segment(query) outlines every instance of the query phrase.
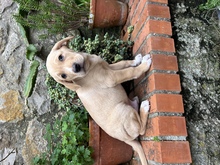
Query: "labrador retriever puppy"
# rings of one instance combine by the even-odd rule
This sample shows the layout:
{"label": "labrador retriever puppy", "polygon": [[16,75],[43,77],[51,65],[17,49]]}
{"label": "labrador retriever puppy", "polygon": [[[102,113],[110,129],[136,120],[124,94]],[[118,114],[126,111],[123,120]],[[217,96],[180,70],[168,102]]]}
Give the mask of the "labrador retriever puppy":
{"label": "labrador retriever puppy", "polygon": [[67,88],[76,92],[86,109],[94,120],[107,134],[132,146],[133,148],[139,155],[142,165],[147,165],[147,161],[141,145],[136,139],[139,135],[143,135],[145,133],[149,107],[149,101],[143,101],[140,107],[140,111],[138,114],[138,101],[137,97],[131,101],[127,96],[125,91],[121,85],[121,83],[129,80],[138,78],[139,77],[148,70],[151,64],[151,60],[150,55],[146,55],[142,59],[142,55],[137,55],[134,60],[121,61],[113,64],[109,64],[96,55],[75,52],[67,47],[67,42],[73,37],[68,37],[55,44],[47,58],[46,66],[50,74],[57,82],[62,84]]}

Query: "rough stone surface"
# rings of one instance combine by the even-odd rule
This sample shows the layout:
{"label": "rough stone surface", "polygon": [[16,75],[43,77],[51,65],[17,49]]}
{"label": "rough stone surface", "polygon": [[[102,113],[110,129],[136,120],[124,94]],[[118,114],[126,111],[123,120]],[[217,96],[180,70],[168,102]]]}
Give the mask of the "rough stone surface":
{"label": "rough stone surface", "polygon": [[[44,114],[41,118],[42,122],[48,118],[47,112],[50,112],[50,101],[46,90],[45,79],[47,73],[45,65],[45,60],[37,57],[37,60],[40,61],[40,67],[39,74],[37,78],[37,82],[32,96],[28,100],[27,105],[23,93],[24,85],[29,72],[30,62],[26,58],[26,45],[21,35],[20,30],[18,25],[13,17],[18,11],[18,5],[11,0],[1,0],[0,3],[0,74],[0,143],[0,160],[12,149],[16,149],[16,154],[10,154],[10,164],[20,165],[26,163],[29,159],[26,153],[23,160],[22,151],[27,152],[27,147],[31,153],[36,148],[39,152],[43,149],[42,133],[43,123],[38,123],[32,120],[41,116]],[[33,121],[31,125],[33,128],[29,129],[26,137],[27,126],[29,121]],[[3,162],[8,164],[9,158]],[[52,39],[49,44],[55,44]],[[32,129],[33,136],[29,131]],[[53,112],[49,116],[53,116]],[[15,160],[11,158],[15,156]],[[40,42],[39,40],[35,42]]]}
{"label": "rough stone surface", "polygon": [[185,1],[184,3],[181,1],[171,1],[171,8],[174,25],[174,36],[176,40],[177,53],[182,84],[184,104],[187,123],[188,137],[190,144],[192,157],[194,165],[219,165],[220,163],[220,118],[220,106],[219,102],[220,98],[220,55],[219,53],[220,47],[219,43],[220,39],[219,35],[218,21],[215,16],[215,13],[200,12],[196,7],[204,1]]}
{"label": "rough stone surface", "polygon": [[1,13],[8,7],[12,5],[13,1],[11,0],[1,0],[0,5],[0,13]]}
{"label": "rough stone surface", "polygon": [[26,128],[26,125],[20,121],[21,122],[13,123],[6,123],[0,124],[0,154],[4,154],[3,153],[5,149],[15,149],[16,153],[16,159],[14,164],[17,165],[23,164],[23,159],[21,155],[21,152],[24,141]]}
{"label": "rough stone surface", "polygon": [[[12,0],[0,0],[0,79],[0,152],[0,160],[4,158],[5,154],[11,151],[11,149],[15,149],[16,153],[9,154],[11,159],[4,160],[7,165],[10,160],[10,164],[19,165],[24,164],[29,165],[33,156],[45,150],[46,142],[43,138],[45,122],[49,123],[53,121],[57,111],[50,102],[45,83],[47,72],[45,64],[47,55],[56,41],[62,39],[63,35],[56,35],[48,37],[44,40],[39,39],[41,35],[46,33],[46,31],[31,30],[29,34],[29,43],[34,44],[35,46],[41,53],[34,58],[39,61],[40,65],[35,86],[32,95],[27,99],[23,96],[24,87],[26,79],[29,73],[31,62],[26,59],[26,47],[25,40],[21,37],[20,28],[13,17],[18,11],[18,5]],[[72,36],[76,34],[71,31],[64,35],[68,36]],[[2,165],[1,161],[0,165]]]}
{"label": "rough stone surface", "polygon": [[11,148],[5,148],[2,150],[0,150],[0,160],[4,160],[0,163],[0,165],[13,165],[15,161],[16,157],[16,150]]}
{"label": "rough stone surface", "polygon": [[40,68],[37,77],[37,79],[33,93],[28,99],[28,101],[29,109],[30,109],[35,112],[36,111],[38,115],[42,115],[47,113],[50,112],[50,99],[48,95],[47,89],[45,84],[47,71],[44,66],[44,68]]}
{"label": "rough stone surface", "polygon": [[24,119],[23,118],[23,111],[22,113],[23,105],[20,103],[19,98],[19,93],[16,91],[10,91],[2,95],[0,95],[0,122],[15,121],[13,122]]}
{"label": "rough stone surface", "polygon": [[[24,85],[22,80],[27,76],[29,64],[26,61],[24,57],[26,49],[26,47],[23,42],[22,38],[19,36],[20,32],[19,28],[12,15],[16,13],[17,11],[17,7],[14,3],[14,5],[10,6],[10,8],[5,8],[5,9],[1,15],[0,26],[0,37],[1,35],[0,44],[0,69],[0,81],[1,85],[0,88],[1,94],[6,92],[9,90],[19,90],[23,89],[23,85]],[[22,75],[20,74],[22,71]]]}
{"label": "rough stone surface", "polygon": [[22,150],[22,155],[26,164],[31,164],[33,158],[37,155],[41,153],[46,151],[47,143],[47,142],[43,137],[45,130],[45,129],[41,123],[36,120],[38,119],[34,119],[29,122],[29,123],[26,134],[25,144]]}
{"label": "rough stone surface", "polygon": [[7,26],[3,23],[1,23],[0,26],[0,53],[1,53],[5,50],[6,40],[7,42],[6,37],[6,32],[7,30],[5,26]]}

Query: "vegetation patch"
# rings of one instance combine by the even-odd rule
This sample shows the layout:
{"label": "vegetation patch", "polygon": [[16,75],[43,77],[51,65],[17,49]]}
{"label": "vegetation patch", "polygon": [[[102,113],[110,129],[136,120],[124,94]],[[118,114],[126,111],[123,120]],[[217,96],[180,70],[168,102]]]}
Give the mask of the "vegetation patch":
{"label": "vegetation patch", "polygon": [[215,9],[216,8],[220,8],[220,1],[218,0],[206,0],[208,1],[204,4],[201,4],[199,7],[199,9],[205,10],[203,9],[208,10]]}
{"label": "vegetation patch", "polygon": [[13,0],[19,4],[19,14],[15,15],[15,18],[17,22],[26,27],[32,28],[35,29],[47,29],[48,33],[51,34],[57,34],[57,33],[61,34],[69,30],[73,30],[78,28],[84,26],[88,25],[89,9],[89,0],[34,0]]}
{"label": "vegetation patch", "polygon": [[86,165],[94,163],[91,157],[92,150],[88,145],[89,136],[88,123],[88,116],[87,112],[83,107],[77,97],[75,92],[72,91],[65,88],[61,85],[57,83],[48,75],[46,82],[51,99],[56,105],[57,103],[58,108],[63,110],[65,114],[62,116],[57,118],[53,124],[47,124],[46,129],[46,133],[45,138],[48,142],[47,151],[34,159],[33,162],[34,164],[43,165],[49,164],[56,165],[73,165],[71,164],[78,165]]}

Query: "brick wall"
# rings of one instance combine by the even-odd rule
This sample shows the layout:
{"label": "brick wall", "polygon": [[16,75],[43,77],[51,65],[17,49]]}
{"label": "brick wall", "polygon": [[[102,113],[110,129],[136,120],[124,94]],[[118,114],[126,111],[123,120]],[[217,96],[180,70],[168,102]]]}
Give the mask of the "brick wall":
{"label": "brick wall", "polygon": [[[150,53],[153,60],[149,73],[148,72],[140,78],[134,81],[134,91],[129,95],[134,96],[138,95],[141,100],[149,99],[151,106],[146,134],[140,138],[148,161],[152,164],[162,163],[167,164],[190,164],[192,160],[191,159],[189,144],[186,140],[187,134],[185,117],[183,117],[184,110],[183,105],[182,97],[180,94],[181,91],[180,78],[178,74],[177,75],[178,69],[177,57],[173,54],[175,54],[174,40],[171,38],[172,34],[172,29],[170,19],[170,13],[168,5],[168,0],[129,0],[129,14],[127,22],[123,29],[123,39],[125,40],[130,39],[134,41],[133,54],[135,55],[139,53],[144,54]],[[140,164],[139,159],[135,153],[131,164],[135,165]],[[129,35],[126,29],[130,26],[134,26],[134,31]]]}

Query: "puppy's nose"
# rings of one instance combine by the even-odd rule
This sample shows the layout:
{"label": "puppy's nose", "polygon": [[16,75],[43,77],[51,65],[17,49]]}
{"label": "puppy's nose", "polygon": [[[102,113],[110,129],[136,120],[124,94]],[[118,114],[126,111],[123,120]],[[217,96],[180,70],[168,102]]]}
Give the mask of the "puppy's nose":
{"label": "puppy's nose", "polygon": [[76,74],[77,73],[81,71],[81,66],[79,64],[75,63],[73,65],[73,70]]}

